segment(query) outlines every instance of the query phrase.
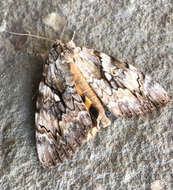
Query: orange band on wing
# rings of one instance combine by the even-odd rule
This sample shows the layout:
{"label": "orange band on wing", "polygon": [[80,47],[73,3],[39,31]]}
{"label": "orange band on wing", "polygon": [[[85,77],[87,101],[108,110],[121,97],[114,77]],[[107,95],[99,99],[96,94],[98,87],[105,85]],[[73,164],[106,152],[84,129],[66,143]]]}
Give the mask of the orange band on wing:
{"label": "orange band on wing", "polygon": [[104,108],[103,107],[100,102],[95,93],[91,88],[84,78],[77,66],[76,67],[75,61],[73,61],[69,63],[71,74],[72,72],[74,82],[77,90],[77,92],[80,96],[84,98],[84,103],[88,111],[92,104],[98,111],[99,115],[97,119],[98,123],[97,121],[98,125],[100,122],[104,125],[102,126],[105,127],[109,125],[110,123],[110,121],[105,114]]}

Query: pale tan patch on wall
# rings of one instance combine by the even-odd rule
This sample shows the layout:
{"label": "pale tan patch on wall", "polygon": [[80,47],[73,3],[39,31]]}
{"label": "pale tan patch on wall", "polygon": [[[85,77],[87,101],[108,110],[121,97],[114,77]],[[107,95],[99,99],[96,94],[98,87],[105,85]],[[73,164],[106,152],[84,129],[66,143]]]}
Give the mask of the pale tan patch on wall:
{"label": "pale tan patch on wall", "polygon": [[65,17],[61,16],[54,12],[52,12],[52,13],[48,15],[44,18],[43,17],[43,22],[47,25],[51,27],[56,31],[58,31],[62,30],[65,24]]}
{"label": "pale tan patch on wall", "polygon": [[151,184],[151,190],[163,190],[164,189],[161,181],[159,180],[155,181]]}

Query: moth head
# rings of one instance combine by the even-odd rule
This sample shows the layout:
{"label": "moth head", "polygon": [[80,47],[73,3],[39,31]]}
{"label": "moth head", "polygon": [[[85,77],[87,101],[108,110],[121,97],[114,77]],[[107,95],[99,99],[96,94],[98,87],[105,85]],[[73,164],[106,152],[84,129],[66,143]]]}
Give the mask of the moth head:
{"label": "moth head", "polygon": [[74,49],[76,46],[74,42],[75,41],[70,40],[72,41],[70,41],[67,43],[67,47],[71,49]]}
{"label": "moth head", "polygon": [[53,47],[59,55],[60,54],[62,53],[64,48],[64,44],[59,40],[56,40],[56,42],[53,46]]}

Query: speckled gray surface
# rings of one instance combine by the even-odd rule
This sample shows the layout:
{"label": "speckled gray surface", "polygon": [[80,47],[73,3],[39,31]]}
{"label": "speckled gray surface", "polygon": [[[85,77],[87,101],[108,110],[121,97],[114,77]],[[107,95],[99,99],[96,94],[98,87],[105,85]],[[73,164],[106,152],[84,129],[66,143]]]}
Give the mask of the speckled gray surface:
{"label": "speckled gray surface", "polygon": [[[65,0],[58,1],[44,0],[35,1],[1,0],[0,5],[0,124],[0,189],[6,190],[31,189],[62,189],[103,190],[116,189],[121,190],[150,189],[154,190],[173,189],[173,106],[172,101],[173,81],[173,1],[163,0],[150,1],[146,0],[129,1],[107,0],[90,0],[86,1],[78,0],[71,1]],[[59,37],[67,20],[62,40],[71,39],[72,31],[76,30],[75,41],[77,45],[84,45],[115,56],[132,64],[149,74],[167,90],[171,98],[170,104],[166,107],[154,118],[128,120],[119,118],[112,121],[112,126],[100,130],[97,135],[82,147],[78,153],[55,169],[49,170],[42,168],[38,160],[35,147],[34,126],[35,97],[41,76],[43,60],[38,55],[47,53],[51,44],[45,40],[11,35],[4,33],[4,29],[15,32],[28,32],[54,39]],[[54,15],[52,22],[48,22],[50,15]]]}

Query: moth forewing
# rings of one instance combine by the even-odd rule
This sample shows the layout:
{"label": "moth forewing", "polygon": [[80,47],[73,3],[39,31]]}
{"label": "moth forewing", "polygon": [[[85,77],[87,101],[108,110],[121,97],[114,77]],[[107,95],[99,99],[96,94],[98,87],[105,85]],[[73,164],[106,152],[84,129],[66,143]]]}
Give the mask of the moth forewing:
{"label": "moth forewing", "polygon": [[[113,114],[117,116],[132,117],[132,116],[143,115],[165,105],[169,102],[169,97],[166,92],[159,84],[154,81],[149,77],[145,75],[133,66],[122,62],[106,54],[97,52],[97,51],[85,48],[81,48],[81,49],[76,56],[76,61],[84,77],[88,83],[90,85],[97,95]],[[87,63],[88,72],[86,68],[84,73],[83,67],[81,67],[81,63]],[[95,70],[96,75],[94,75],[94,72],[92,73],[93,68],[97,69],[100,71]]]}
{"label": "moth forewing", "polygon": [[52,50],[50,52],[49,57],[44,67],[43,72],[43,80],[40,82],[39,93],[36,105],[37,109],[35,117],[36,127],[36,139],[38,156],[43,166],[48,168],[56,166],[63,161],[68,158],[82,145],[83,141],[87,139],[89,134],[94,126],[90,115],[83,101],[81,96],[77,93],[70,69],[69,64],[66,59],[66,51],[70,57],[68,49],[65,49],[63,44],[58,44],[54,45]]}

